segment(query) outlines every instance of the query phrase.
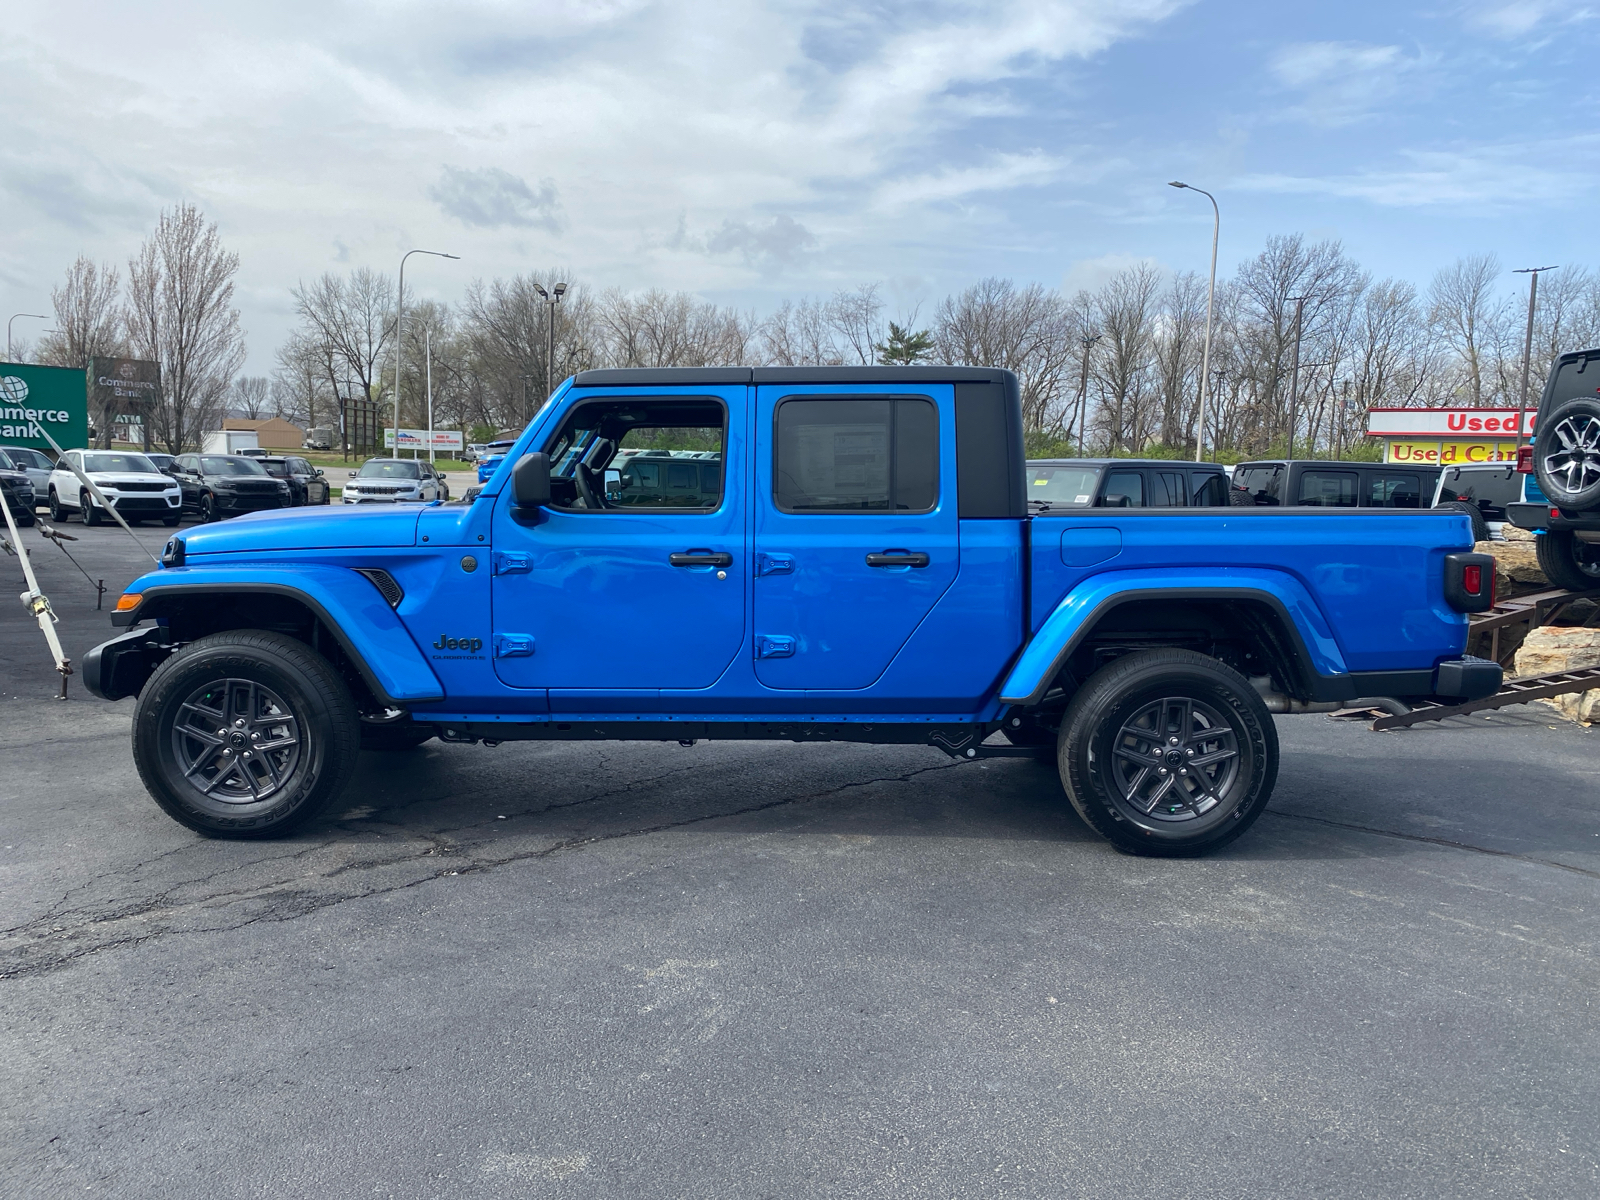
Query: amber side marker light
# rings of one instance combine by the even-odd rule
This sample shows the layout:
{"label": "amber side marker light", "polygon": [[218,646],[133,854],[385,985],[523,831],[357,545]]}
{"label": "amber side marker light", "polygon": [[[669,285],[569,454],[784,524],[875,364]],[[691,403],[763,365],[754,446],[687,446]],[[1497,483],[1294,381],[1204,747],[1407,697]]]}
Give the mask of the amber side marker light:
{"label": "amber side marker light", "polygon": [[119,596],[115,606],[115,612],[127,612],[135,608],[142,602],[143,596],[138,593],[126,593]]}

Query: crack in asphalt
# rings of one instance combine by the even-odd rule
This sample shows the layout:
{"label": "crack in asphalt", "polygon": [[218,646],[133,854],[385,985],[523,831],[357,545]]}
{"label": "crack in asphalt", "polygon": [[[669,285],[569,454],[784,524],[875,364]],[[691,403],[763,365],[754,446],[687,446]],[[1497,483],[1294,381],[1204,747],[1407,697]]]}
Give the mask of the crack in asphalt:
{"label": "crack in asphalt", "polygon": [[[186,881],[115,910],[94,915],[65,930],[58,925],[67,913],[40,919],[9,931],[22,937],[33,931],[39,940],[10,950],[11,964],[0,970],[0,979],[16,979],[50,973],[102,951],[136,946],[170,934],[226,933],[264,922],[288,921],[347,902],[396,893],[444,878],[483,873],[519,862],[544,859],[566,851],[814,801],[878,784],[907,783],[924,774],[955,769],[966,764],[958,761],[891,775],[852,781],[822,790],[644,826],[563,839],[551,844],[498,856],[475,851],[441,851],[436,841],[420,852],[357,863],[342,863],[317,878],[322,882],[348,872],[407,865],[437,855],[462,853],[463,857],[413,879],[378,887],[339,893],[320,893],[309,889],[280,890],[287,881],[216,893],[169,906],[166,901],[177,890],[200,881]],[[61,945],[62,936],[84,936],[108,925],[122,924],[161,912],[164,906],[172,913],[228,906],[253,899],[268,901],[267,909],[235,922],[156,929],[107,938],[71,948]],[[321,841],[290,854],[253,861],[243,867],[294,859],[334,844]],[[524,814],[528,815],[588,803],[631,790],[636,784],[596,796]],[[137,870],[142,864],[102,874],[101,878]],[[241,868],[225,868],[201,877],[201,881]],[[167,850],[148,863],[173,853]]]}
{"label": "crack in asphalt", "polygon": [[1407,833],[1352,823],[1343,822],[1302,814],[1285,812],[1268,808],[1264,814],[1287,819],[1313,823],[1401,840],[1423,843],[1490,856],[1507,858],[1566,871],[1600,880],[1600,871],[1585,868],[1516,852],[1489,848],[1444,838]]}

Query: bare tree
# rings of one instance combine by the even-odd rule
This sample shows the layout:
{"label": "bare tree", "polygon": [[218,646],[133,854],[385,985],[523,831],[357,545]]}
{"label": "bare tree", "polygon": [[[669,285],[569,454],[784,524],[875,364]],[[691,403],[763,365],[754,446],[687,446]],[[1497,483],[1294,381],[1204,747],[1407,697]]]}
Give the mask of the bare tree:
{"label": "bare tree", "polygon": [[609,361],[618,366],[710,366],[746,364],[755,323],[732,309],[700,301],[687,293],[654,289],[633,297],[616,290],[605,293],[597,310],[596,321],[606,340]]}
{"label": "bare tree", "polygon": [[795,302],[785,300],[760,327],[758,334],[765,362],[773,365],[791,366],[839,365],[844,361],[834,340],[834,331],[823,303],[808,298]]}
{"label": "bare tree", "polygon": [[193,205],[184,204],[163,212],[153,233],[129,264],[128,334],[135,355],[160,363],[164,400],[157,413],[156,430],[172,454],[180,453],[197,443],[200,432],[217,417],[230,383],[245,359],[244,339],[233,297],[238,257],[224,249],[216,228]]}
{"label": "bare tree", "polygon": [[1017,373],[1021,385],[1024,422],[1028,430],[1039,431],[1053,424],[1067,396],[1066,380],[1074,356],[1071,340],[1073,322],[1060,296],[1035,283],[1019,289],[1011,280],[988,278],[943,301],[935,317],[934,339],[938,360],[948,364],[1000,367]]}
{"label": "bare tree", "polygon": [[[69,268],[64,283],[52,289],[51,297],[55,318],[55,332],[44,335],[38,349],[41,364],[68,367],[87,367],[92,357],[120,357],[127,354],[125,319],[120,297],[120,275],[114,264],[97,264],[82,255]],[[110,448],[113,412],[102,411],[95,414],[99,446]]]}
{"label": "bare tree", "polygon": [[1480,408],[1492,395],[1493,389],[1485,386],[1495,373],[1493,349],[1504,312],[1504,303],[1494,295],[1494,287],[1502,273],[1497,257],[1491,254],[1463,258],[1436,274],[1430,288],[1430,322],[1441,338],[1458,356],[1460,381],[1455,388],[1457,400]]}
{"label": "bare tree", "polygon": [[233,382],[228,398],[228,409],[248,419],[262,419],[266,417],[271,403],[271,388],[269,378],[262,376],[241,376]]}
{"label": "bare tree", "polygon": [[359,391],[360,396],[378,401],[383,393],[383,371],[391,356],[391,340],[394,328],[395,292],[393,283],[386,275],[361,267],[343,278],[329,272],[307,286],[303,284],[292,291],[301,325],[300,336],[319,347],[330,387],[335,394]]}

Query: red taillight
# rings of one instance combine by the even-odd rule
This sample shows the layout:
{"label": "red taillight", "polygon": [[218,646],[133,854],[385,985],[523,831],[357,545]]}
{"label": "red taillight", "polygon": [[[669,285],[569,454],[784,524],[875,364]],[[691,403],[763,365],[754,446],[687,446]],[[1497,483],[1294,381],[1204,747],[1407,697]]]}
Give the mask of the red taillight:
{"label": "red taillight", "polygon": [[1463,588],[1469,595],[1477,596],[1482,594],[1483,580],[1483,570],[1480,565],[1473,564],[1463,567]]}
{"label": "red taillight", "polygon": [[1534,472],[1533,445],[1523,445],[1517,449],[1516,469],[1518,473],[1530,474]]}
{"label": "red taillight", "polygon": [[1551,506],[1549,515],[1551,520],[1558,520],[1562,518],[1562,513],[1558,506]]}

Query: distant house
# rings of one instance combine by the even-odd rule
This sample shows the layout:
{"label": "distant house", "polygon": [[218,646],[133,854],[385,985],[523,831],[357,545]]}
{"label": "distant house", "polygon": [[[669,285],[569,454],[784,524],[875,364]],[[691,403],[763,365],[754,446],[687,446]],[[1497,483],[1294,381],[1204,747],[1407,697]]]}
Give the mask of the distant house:
{"label": "distant house", "polygon": [[281,418],[259,419],[230,418],[223,420],[223,430],[250,430],[256,432],[259,445],[264,448],[288,450],[300,450],[303,446],[305,430]]}

